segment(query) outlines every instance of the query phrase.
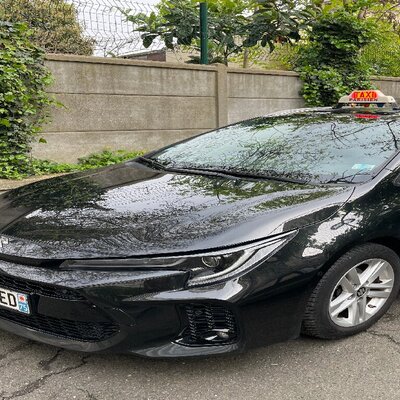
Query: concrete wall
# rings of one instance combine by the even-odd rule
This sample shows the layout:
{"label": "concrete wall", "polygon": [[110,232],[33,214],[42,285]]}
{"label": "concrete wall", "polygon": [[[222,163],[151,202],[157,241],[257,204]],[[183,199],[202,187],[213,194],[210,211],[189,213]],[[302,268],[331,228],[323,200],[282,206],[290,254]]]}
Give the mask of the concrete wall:
{"label": "concrete wall", "polygon": [[[56,79],[50,91],[64,107],[52,111],[52,122],[44,128],[43,135],[48,144],[35,144],[33,151],[35,157],[67,162],[75,161],[79,157],[106,149],[151,150],[223,125],[279,110],[302,107],[304,103],[299,94],[301,83],[295,72],[229,69],[222,65],[214,66],[203,66],[105,58],[56,55],[48,55],[46,63]],[[374,83],[385,92],[400,99],[400,78],[377,78]]]}
{"label": "concrete wall", "polygon": [[262,115],[274,110],[297,107],[304,104],[298,94],[300,84],[296,74],[289,72],[228,70],[225,66],[202,66],[90,57],[49,55],[46,63],[56,79],[50,91],[65,106],[52,111],[52,122],[44,128],[42,135],[48,144],[35,144],[33,152],[35,157],[67,162],[74,161],[79,157],[108,148],[113,149],[136,149],[151,150],[217,127],[253,116]]}
{"label": "concrete wall", "polygon": [[277,71],[237,70],[228,70],[228,122],[236,122],[245,119],[262,115],[271,112],[287,109],[298,108],[304,106],[303,100],[299,94],[301,87],[301,83],[296,73],[292,72]]}
{"label": "concrete wall", "polygon": [[392,96],[396,99],[399,104],[400,102],[400,77],[374,77],[373,82],[373,84],[385,94],[388,95]]}

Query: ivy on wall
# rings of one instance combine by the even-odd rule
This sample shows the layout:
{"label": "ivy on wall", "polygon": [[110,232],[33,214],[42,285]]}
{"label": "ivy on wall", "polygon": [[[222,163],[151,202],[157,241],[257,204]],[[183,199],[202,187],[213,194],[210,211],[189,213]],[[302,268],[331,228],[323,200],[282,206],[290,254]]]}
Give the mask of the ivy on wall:
{"label": "ivy on wall", "polygon": [[48,118],[49,106],[54,103],[44,89],[52,82],[51,73],[44,67],[44,52],[31,42],[31,32],[25,24],[4,22],[0,18],[0,150],[0,178],[18,178],[30,174],[32,170],[32,165],[30,157],[31,144],[40,129],[40,127]]}

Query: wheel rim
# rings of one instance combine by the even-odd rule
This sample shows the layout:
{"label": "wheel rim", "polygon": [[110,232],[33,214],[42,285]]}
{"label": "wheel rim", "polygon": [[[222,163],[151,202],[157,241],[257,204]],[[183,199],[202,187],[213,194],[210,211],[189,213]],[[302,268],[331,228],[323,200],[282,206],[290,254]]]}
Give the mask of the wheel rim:
{"label": "wheel rim", "polygon": [[331,294],[329,306],[329,314],[333,323],[342,327],[353,327],[362,324],[377,313],[384,306],[393,290],[394,280],[394,274],[393,267],[386,260],[375,258],[366,260],[353,267],[341,277]]}

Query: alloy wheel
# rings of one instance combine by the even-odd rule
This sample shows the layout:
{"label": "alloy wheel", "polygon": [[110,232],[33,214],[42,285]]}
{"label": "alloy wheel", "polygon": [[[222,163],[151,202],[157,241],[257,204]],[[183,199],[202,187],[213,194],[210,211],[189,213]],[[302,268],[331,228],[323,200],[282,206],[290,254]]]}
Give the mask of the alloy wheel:
{"label": "alloy wheel", "polygon": [[363,323],[376,314],[384,305],[392,292],[394,284],[394,270],[390,263],[385,260],[378,258],[372,258],[364,261],[356,265],[346,272],[339,280],[330,296],[329,309],[329,315],[333,323],[342,327],[354,327]]}

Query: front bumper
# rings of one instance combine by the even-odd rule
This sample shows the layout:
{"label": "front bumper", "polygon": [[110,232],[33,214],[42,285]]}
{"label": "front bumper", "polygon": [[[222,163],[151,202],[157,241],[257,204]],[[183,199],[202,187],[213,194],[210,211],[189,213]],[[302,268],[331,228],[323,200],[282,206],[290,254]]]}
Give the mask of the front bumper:
{"label": "front bumper", "polygon": [[187,273],[180,271],[101,272],[95,271],[64,271],[47,269],[0,261],[0,287],[22,292],[30,295],[31,317],[0,308],[0,328],[27,338],[68,349],[87,352],[106,352],[129,353],[151,357],[175,357],[219,354],[242,350],[247,347],[271,343],[297,337],[299,333],[305,302],[309,295],[309,285],[305,280],[276,285],[276,277],[268,266],[262,266],[241,277],[216,285],[193,288],[185,288]]}

